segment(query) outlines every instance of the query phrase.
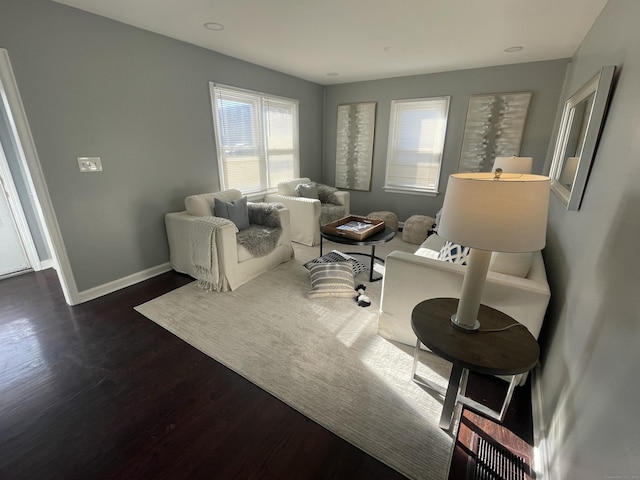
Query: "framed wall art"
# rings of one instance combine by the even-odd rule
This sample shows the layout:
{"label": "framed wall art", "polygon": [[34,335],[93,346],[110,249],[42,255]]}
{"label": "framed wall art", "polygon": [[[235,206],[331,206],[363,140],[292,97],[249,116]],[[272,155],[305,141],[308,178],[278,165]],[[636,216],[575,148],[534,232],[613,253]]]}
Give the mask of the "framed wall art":
{"label": "framed wall art", "polygon": [[371,181],[376,108],[376,102],[367,102],[338,105],[337,118],[335,187],[354,190],[371,191]]}
{"label": "framed wall art", "polygon": [[472,95],[469,100],[459,167],[459,172],[474,172],[491,171],[494,159],[499,156],[505,157],[518,156],[521,144],[522,135],[532,94],[531,92],[490,94],[482,95]]}

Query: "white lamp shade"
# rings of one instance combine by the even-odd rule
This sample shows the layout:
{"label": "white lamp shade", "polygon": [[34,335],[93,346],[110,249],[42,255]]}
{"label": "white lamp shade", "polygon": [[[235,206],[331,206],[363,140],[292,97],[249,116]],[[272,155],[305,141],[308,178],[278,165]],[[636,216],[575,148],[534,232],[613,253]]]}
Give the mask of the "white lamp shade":
{"label": "white lamp shade", "polygon": [[496,157],[492,169],[493,172],[497,168],[501,168],[504,173],[513,173],[530,174],[532,171],[532,165],[533,157],[519,157],[513,156],[511,157]]}
{"label": "white lamp shade", "polygon": [[561,184],[569,186],[573,184],[577,169],[580,157],[568,157],[563,167],[559,180]]}
{"label": "white lamp shade", "polygon": [[503,174],[497,181],[493,173],[462,173],[450,175],[438,228],[438,234],[445,239],[461,245],[482,250],[504,252],[526,252],[540,250],[545,246],[548,208],[550,179],[544,176],[523,174]]}

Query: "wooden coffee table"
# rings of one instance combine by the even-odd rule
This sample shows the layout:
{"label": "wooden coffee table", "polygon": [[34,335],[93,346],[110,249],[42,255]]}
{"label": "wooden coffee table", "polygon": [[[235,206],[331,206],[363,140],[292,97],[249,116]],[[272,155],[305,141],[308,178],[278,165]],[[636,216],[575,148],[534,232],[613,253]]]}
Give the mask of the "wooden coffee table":
{"label": "wooden coffee table", "polygon": [[323,256],[323,238],[336,243],[357,246],[371,246],[371,253],[361,252],[343,252],[349,255],[361,255],[370,257],[370,270],[369,281],[372,282],[381,280],[382,276],[375,278],[373,276],[375,260],[377,260],[384,265],[385,259],[375,256],[375,245],[388,242],[395,237],[396,233],[395,230],[385,225],[385,229],[370,236],[362,240],[357,240],[341,236],[324,233],[321,228],[320,251],[320,256]]}
{"label": "wooden coffee table", "polygon": [[[536,365],[539,355],[539,345],[526,327],[504,313],[482,304],[478,316],[480,323],[480,330],[473,332],[462,331],[451,324],[451,315],[457,311],[458,299],[452,298],[435,298],[421,302],[413,309],[411,323],[414,332],[418,338],[414,355],[412,378],[415,382],[444,395],[444,402],[439,426],[444,429],[450,428],[455,403],[459,402],[483,414],[500,421],[503,420],[516,384],[516,375],[529,371]],[[499,413],[465,396],[464,391],[468,371],[491,375],[506,375],[512,377],[507,394]],[[416,371],[421,344],[453,364],[446,393],[442,387],[416,375]]]}

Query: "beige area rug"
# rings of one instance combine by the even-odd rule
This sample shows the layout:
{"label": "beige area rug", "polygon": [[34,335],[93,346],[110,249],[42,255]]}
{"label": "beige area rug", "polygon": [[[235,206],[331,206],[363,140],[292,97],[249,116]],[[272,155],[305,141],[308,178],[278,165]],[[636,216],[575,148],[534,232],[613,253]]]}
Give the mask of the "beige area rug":
{"label": "beige area rug", "polygon": [[[319,256],[319,249],[294,244],[296,258],[265,273],[233,292],[206,293],[191,283],[137,307],[138,311],[188,343],[236,372],[334,433],[410,478],[446,480],[453,447],[453,433],[443,431],[437,426],[443,403],[410,380],[414,348],[387,341],[376,334],[381,282],[368,283],[368,272],[359,273],[356,283],[365,283],[372,302],[371,307],[359,307],[353,299],[343,298],[308,299],[309,274],[302,264]],[[432,354],[424,353],[418,373],[445,386],[451,365]],[[397,238],[376,248],[376,254],[382,258],[393,249],[413,251],[416,247]],[[354,248],[325,242],[324,254],[334,249],[344,251],[370,251],[370,247]],[[367,258],[358,257],[367,264]]]}

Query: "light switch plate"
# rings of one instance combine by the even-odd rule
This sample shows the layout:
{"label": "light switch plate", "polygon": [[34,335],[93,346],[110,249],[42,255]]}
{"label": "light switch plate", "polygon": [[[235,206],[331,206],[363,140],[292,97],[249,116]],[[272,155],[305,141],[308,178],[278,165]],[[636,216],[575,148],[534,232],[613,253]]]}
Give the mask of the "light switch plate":
{"label": "light switch plate", "polygon": [[79,168],[81,172],[97,172],[102,171],[101,157],[77,157]]}

